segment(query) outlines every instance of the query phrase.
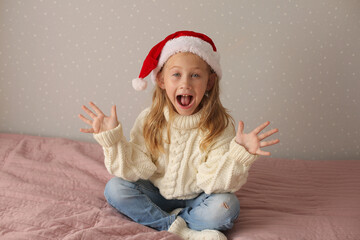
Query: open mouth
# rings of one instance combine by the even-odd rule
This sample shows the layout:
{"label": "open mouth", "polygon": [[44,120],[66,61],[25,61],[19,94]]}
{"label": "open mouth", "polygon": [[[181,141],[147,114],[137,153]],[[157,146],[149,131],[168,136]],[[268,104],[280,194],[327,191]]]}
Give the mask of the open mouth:
{"label": "open mouth", "polygon": [[180,105],[184,107],[185,107],[189,106],[192,102],[193,96],[189,95],[177,95],[176,97],[177,101],[179,104]]}

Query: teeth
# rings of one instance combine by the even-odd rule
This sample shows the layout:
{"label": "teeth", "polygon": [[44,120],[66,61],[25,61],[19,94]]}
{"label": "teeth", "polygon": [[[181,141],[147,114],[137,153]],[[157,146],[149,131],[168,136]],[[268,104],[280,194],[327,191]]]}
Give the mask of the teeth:
{"label": "teeth", "polygon": [[189,105],[191,100],[191,96],[189,95],[181,95],[181,103],[184,107],[185,106]]}

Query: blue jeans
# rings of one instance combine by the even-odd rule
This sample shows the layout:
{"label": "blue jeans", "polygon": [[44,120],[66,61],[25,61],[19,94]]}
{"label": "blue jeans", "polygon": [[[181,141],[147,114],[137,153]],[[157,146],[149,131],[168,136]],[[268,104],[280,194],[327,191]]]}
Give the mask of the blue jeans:
{"label": "blue jeans", "polygon": [[[240,205],[236,196],[230,193],[218,194],[207,194],[203,193],[193,199],[185,200],[170,200],[166,199],[160,194],[159,189],[154,186],[150,181],[142,180],[135,182],[129,182],[115,176],[108,182],[105,188],[104,194],[109,204],[123,214],[127,216],[136,222],[160,231],[168,229],[178,216],[182,217],[186,222],[189,228],[196,230],[212,229],[219,230],[226,230],[232,228],[234,222],[238,216],[240,211]],[[178,208],[183,208],[178,215],[169,213]]]}

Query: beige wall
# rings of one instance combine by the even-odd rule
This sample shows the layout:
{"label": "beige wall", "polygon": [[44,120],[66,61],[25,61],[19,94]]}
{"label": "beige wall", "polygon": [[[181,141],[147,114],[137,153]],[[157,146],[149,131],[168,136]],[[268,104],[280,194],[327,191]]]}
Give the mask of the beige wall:
{"label": "beige wall", "polygon": [[139,74],[142,62],[150,48],[172,32],[185,29],[203,32],[212,37],[221,54],[224,76],[222,82],[222,99],[225,106],[229,108],[236,120],[244,120],[246,129],[250,130],[266,120],[271,120],[272,126],[280,129],[281,144],[272,148],[273,157],[311,159],[360,159],[359,153],[360,137],[359,131],[360,115],[360,1],[355,0],[255,1],[207,1],[185,0],[179,1],[157,0],[132,1],[18,0],[0,0],[0,131],[45,136],[65,137],[77,140],[93,141],[92,136],[80,133],[78,129],[85,126],[76,116],[81,112],[80,106],[92,100],[108,113],[112,104],[117,104],[119,119],[123,122],[126,137],[138,113],[150,104],[152,87],[141,93],[133,91],[130,81]]}

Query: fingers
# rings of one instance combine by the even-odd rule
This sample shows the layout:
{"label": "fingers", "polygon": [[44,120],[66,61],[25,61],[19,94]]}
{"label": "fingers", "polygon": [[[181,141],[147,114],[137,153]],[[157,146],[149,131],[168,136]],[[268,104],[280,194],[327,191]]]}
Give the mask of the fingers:
{"label": "fingers", "polygon": [[96,113],[96,114],[93,112],[88,108],[84,105],[83,104],[82,108],[90,117],[94,119],[95,118],[98,116],[96,115],[100,116],[104,116],[104,114],[93,102],[89,102],[89,103],[91,107]]}
{"label": "fingers", "polygon": [[[92,121],[86,118],[81,114],[78,115],[78,116],[82,121],[91,126],[92,126]],[[94,129],[92,128],[88,129],[82,128],[81,127],[80,132],[87,133],[94,133]]]}
{"label": "fingers", "polygon": [[92,129],[86,129],[82,128],[81,127],[80,132],[87,133],[94,133],[94,129],[90,128]]}
{"label": "fingers", "polygon": [[260,141],[261,140],[262,140],[270,136],[279,131],[278,129],[273,129],[271,130],[266,132],[258,136]]}
{"label": "fingers", "polygon": [[[270,130],[264,133],[260,134],[270,123],[271,122],[267,121],[266,122],[262,124],[257,127],[249,134],[244,134],[252,136],[252,138],[256,138],[257,145],[257,149],[255,150],[254,148],[255,154],[265,156],[270,156],[271,154],[270,152],[264,151],[261,148],[269,146],[274,145],[280,142],[279,139],[272,140],[268,141],[262,141],[265,139],[271,136],[279,131],[277,128],[275,129]],[[245,124],[239,122],[239,128],[238,132],[243,131],[244,125]],[[249,144],[249,140],[248,143],[246,144]]]}
{"label": "fingers", "polygon": [[91,107],[97,114],[97,115],[84,105],[83,104],[82,108],[94,121],[88,119],[81,114],[78,115],[79,118],[84,122],[89,125],[93,127],[94,128],[85,129],[87,128],[82,128],[81,127],[80,132],[87,133],[94,133],[98,132],[100,128],[99,125],[99,117],[97,116],[104,116],[104,115],[100,109],[92,102],[89,102],[89,103]]}
{"label": "fingers", "polygon": [[92,121],[88,119],[81,114],[78,115],[78,116],[82,121],[91,126],[92,125]]}
{"label": "fingers", "polygon": [[96,115],[89,109],[84,105],[83,104],[82,108],[91,118],[95,119],[96,117]]}
{"label": "fingers", "polygon": [[273,140],[264,142],[260,142],[260,147],[265,147],[269,146],[274,145],[280,142],[280,140],[278,139]]}
{"label": "fingers", "polygon": [[104,115],[104,114],[93,102],[89,102],[90,105],[98,115]]}
{"label": "fingers", "polygon": [[262,124],[253,130],[252,132],[256,134],[257,135],[265,128],[271,123],[268,121],[266,121],[266,122]]}
{"label": "fingers", "polygon": [[89,102],[89,103],[91,107],[95,112],[95,113],[93,112],[88,108],[84,105],[83,104],[82,108],[90,117],[94,119],[98,116],[105,116],[105,115],[93,102]]}
{"label": "fingers", "polygon": [[117,120],[116,105],[113,105],[111,109],[111,117],[115,118]]}
{"label": "fingers", "polygon": [[81,128],[80,131],[86,133],[98,133],[108,129],[109,127],[109,123],[113,124],[112,125],[116,124],[117,125],[118,123],[117,118],[116,107],[114,104],[111,109],[110,117],[106,116],[93,102],[89,102],[90,106],[93,109],[91,110],[83,104],[82,109],[93,119],[89,119],[80,114],[78,116],[82,121],[91,126],[93,127],[90,129]]}
{"label": "fingers", "polygon": [[243,134],[244,126],[244,125],[243,121],[239,121],[238,128],[238,133]]}
{"label": "fingers", "polygon": [[266,156],[270,156],[272,154],[270,152],[266,152],[259,149],[256,153],[258,155]]}

